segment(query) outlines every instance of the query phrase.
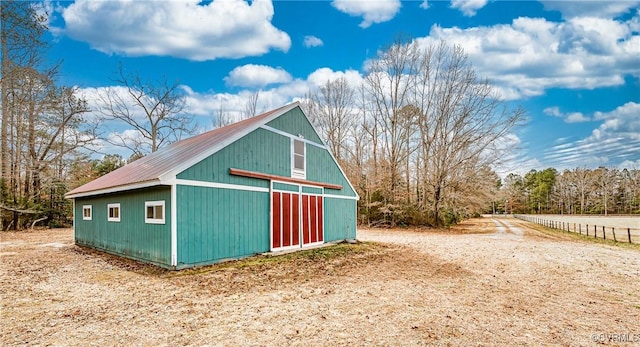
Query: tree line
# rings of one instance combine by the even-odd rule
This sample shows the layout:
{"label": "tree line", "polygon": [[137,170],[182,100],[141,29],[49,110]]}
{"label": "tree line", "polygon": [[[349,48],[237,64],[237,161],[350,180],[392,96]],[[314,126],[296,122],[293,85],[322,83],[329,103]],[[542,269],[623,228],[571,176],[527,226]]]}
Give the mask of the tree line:
{"label": "tree line", "polygon": [[548,168],[541,171],[532,170],[523,176],[516,174],[510,174],[502,181],[500,193],[492,204],[492,212],[540,214],[546,213],[557,214],[640,214],[640,169],[620,169],[600,167],[596,169],[577,168],[560,172],[553,168]]}
{"label": "tree line", "polygon": [[[494,170],[509,151],[508,136],[523,120],[525,111],[504,102],[489,81],[478,76],[461,47],[442,43],[425,45],[415,41],[398,39],[369,60],[360,83],[351,84],[344,78],[332,80],[300,97],[304,109],[361,197],[358,203],[359,223],[382,226],[409,225],[448,225],[475,214],[490,211],[588,213],[599,211],[606,213],[631,213],[638,210],[637,171],[616,172],[617,181],[604,180],[602,170],[610,175],[613,170],[599,169],[581,184],[550,169],[521,176],[511,175],[502,182]],[[145,80],[121,66],[113,80],[119,86],[103,88],[89,100],[76,88],[57,85],[61,62],[52,63],[46,59],[49,46],[43,36],[48,30],[46,13],[32,3],[19,1],[2,1],[0,5],[2,18],[0,29],[2,41],[2,110],[0,140],[0,226],[2,230],[28,227],[38,222],[51,227],[71,224],[72,203],[63,197],[66,192],[125,164],[199,131],[187,111],[186,95],[177,82]],[[245,119],[258,113],[259,90],[249,97],[242,115]],[[98,151],[106,144],[125,148],[133,154],[128,158]],[[212,117],[216,127],[230,124],[232,116],[221,107]],[[128,131],[117,132],[124,125]],[[94,159],[97,152],[103,159]]]}
{"label": "tree line", "polygon": [[[345,79],[334,80],[302,97],[307,112],[362,198],[359,203],[359,222],[380,225],[415,224],[441,225],[453,223],[468,215],[480,212],[492,198],[498,177],[492,169],[508,148],[501,141],[523,118],[525,112],[521,108],[510,109],[499,97],[490,82],[477,76],[462,48],[441,43],[424,46],[414,41],[400,39],[382,50],[368,64],[361,85],[349,85]],[[96,110],[89,110],[88,101],[76,88],[57,86],[59,63],[51,65],[46,59],[48,44],[42,37],[47,30],[47,15],[31,3],[5,0],[2,5],[2,123],[0,161],[2,229],[21,228],[40,220],[51,226],[69,223],[71,203],[63,198],[66,191],[101,174],[99,167],[112,167],[113,157],[104,157],[103,162],[90,159],[92,152],[105,143],[130,149],[133,160],[198,131],[185,110],[185,95],[175,82],[142,80],[137,74],[130,74],[121,66],[114,80],[119,86],[102,89],[95,97]],[[247,103],[246,116],[256,115],[259,93],[255,93]],[[116,132],[109,127],[124,125],[132,131]],[[220,125],[226,123],[222,108],[219,113]]]}
{"label": "tree line", "polygon": [[523,119],[525,112],[520,108],[510,108],[499,96],[489,81],[479,77],[460,46],[450,46],[445,43],[422,45],[418,42],[399,39],[370,60],[362,84],[351,86],[345,78],[330,81],[305,97],[304,107],[360,195],[358,216],[361,223],[390,226],[405,224],[437,226],[454,223],[470,215],[481,213],[497,192],[496,182],[500,179],[492,168],[502,160],[509,149],[504,141],[507,136]]}

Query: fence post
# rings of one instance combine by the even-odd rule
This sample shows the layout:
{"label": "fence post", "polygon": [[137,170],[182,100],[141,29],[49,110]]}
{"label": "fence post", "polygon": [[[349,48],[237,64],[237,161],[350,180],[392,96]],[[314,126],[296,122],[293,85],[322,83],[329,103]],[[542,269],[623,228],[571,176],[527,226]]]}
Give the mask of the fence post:
{"label": "fence post", "polygon": [[606,240],[606,237],[605,226],[602,227],[603,235],[603,239]]}
{"label": "fence post", "polygon": [[586,226],[586,236],[589,236],[589,228],[587,223]]}
{"label": "fence post", "polygon": [[594,225],[594,238],[597,238],[597,227],[598,226]]}
{"label": "fence post", "polygon": [[630,228],[627,229],[628,233],[628,237],[629,243],[632,243],[631,240]]}
{"label": "fence post", "polygon": [[581,224],[578,224],[579,229],[579,233],[582,234],[581,228]]}
{"label": "fence post", "polygon": [[612,231],[614,240],[614,242],[617,242],[615,232],[615,227],[612,227]]}

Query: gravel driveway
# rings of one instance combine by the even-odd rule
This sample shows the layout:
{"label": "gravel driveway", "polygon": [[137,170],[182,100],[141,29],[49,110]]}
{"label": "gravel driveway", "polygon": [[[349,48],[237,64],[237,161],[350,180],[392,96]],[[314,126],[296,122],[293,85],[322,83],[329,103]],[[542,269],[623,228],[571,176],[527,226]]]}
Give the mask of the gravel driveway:
{"label": "gravel driveway", "polygon": [[72,232],[65,230],[25,233],[0,233],[0,269],[1,313],[0,340],[5,345],[122,345],[133,346],[216,345],[277,345],[281,346],[362,345],[590,345],[600,342],[624,345],[640,345],[640,251],[547,235],[530,228],[528,224],[511,218],[493,219],[484,218],[471,221],[445,231],[383,230],[358,230],[359,240],[376,242],[346,247],[344,253],[328,257],[308,256],[270,263],[247,262],[189,272],[169,272],[74,246]]}

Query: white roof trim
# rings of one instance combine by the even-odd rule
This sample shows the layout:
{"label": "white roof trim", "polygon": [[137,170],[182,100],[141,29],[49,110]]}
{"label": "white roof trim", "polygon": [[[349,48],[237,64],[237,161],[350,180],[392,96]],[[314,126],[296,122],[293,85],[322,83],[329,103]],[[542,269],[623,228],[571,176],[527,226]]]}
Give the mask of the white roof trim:
{"label": "white roof trim", "polygon": [[78,193],[70,195],[65,195],[65,198],[69,199],[73,199],[82,197],[99,195],[131,190],[167,184],[155,178],[154,180],[136,183],[118,186],[108,188],[83,192]]}
{"label": "white roof trim", "polygon": [[300,106],[299,100],[292,103],[282,108],[277,112],[274,113],[260,122],[251,127],[248,127],[234,136],[218,143],[207,150],[202,152],[198,155],[192,157],[188,160],[168,171],[160,175],[159,178],[162,181],[167,181],[174,180],[178,174],[219,151],[267,123],[293,109]]}

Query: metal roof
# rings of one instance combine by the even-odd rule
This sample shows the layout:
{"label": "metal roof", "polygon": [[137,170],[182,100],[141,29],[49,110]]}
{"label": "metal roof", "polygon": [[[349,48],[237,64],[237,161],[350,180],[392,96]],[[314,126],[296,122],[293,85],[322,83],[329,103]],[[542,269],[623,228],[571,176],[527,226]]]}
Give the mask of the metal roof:
{"label": "metal roof", "polygon": [[180,172],[202,160],[263,125],[294,108],[299,106],[298,101],[254,117],[183,140],[171,144],[161,149],[70,191],[64,196],[71,198],[100,194],[157,185],[172,179]]}

